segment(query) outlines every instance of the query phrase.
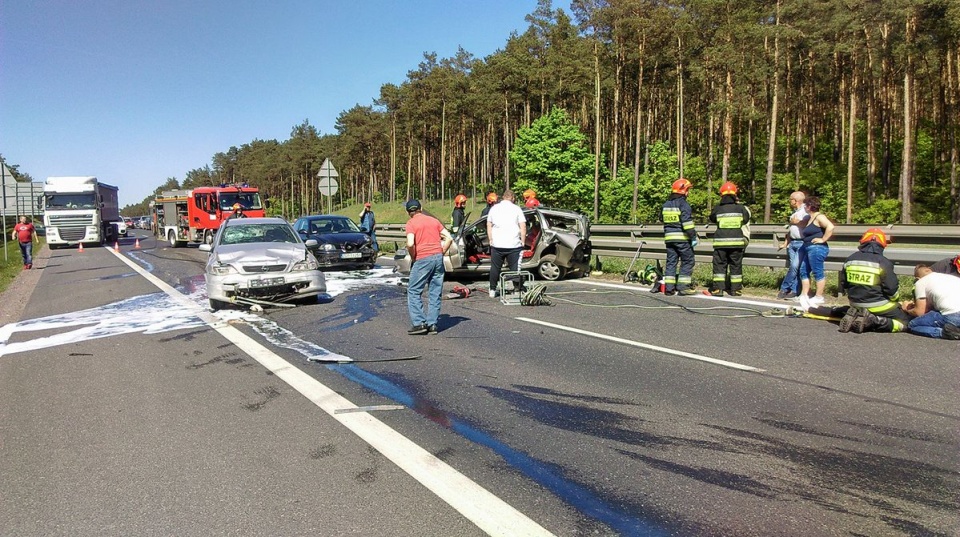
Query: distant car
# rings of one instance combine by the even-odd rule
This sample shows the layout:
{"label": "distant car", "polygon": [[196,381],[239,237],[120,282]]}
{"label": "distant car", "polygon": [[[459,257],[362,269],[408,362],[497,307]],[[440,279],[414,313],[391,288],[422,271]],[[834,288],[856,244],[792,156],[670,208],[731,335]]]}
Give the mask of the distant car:
{"label": "distant car", "polygon": [[303,240],[316,240],[317,245],[311,249],[322,269],[371,269],[376,263],[376,254],[370,236],[359,228],[357,224],[347,217],[338,215],[314,215],[299,218],[292,226]]}
{"label": "distant car", "polygon": [[[541,279],[552,281],[561,279],[568,275],[585,275],[589,270],[589,261],[592,246],[590,240],[589,222],[586,216],[574,211],[540,207],[524,209],[527,228],[526,242],[521,261],[521,270],[529,271]],[[444,259],[446,271],[453,274],[490,273],[489,242],[486,231],[486,216],[461,227]],[[396,271],[405,276],[410,274],[410,258],[405,248],[400,248],[395,255]]]}
{"label": "distant car", "polygon": [[123,216],[120,217],[123,221],[127,229],[135,229],[135,224],[132,218]]}
{"label": "distant car", "polygon": [[141,229],[147,230],[151,229],[151,216],[141,216],[137,222],[137,226]]}
{"label": "distant car", "polygon": [[280,218],[232,218],[223,223],[214,238],[212,244],[200,244],[199,249],[210,253],[204,270],[210,307],[215,311],[221,309],[229,303],[270,305],[303,302],[316,299],[317,295],[326,291],[325,279],[315,258],[308,248],[317,245],[314,240],[302,241],[286,221]]}
{"label": "distant car", "polygon": [[127,236],[128,232],[128,227],[124,218],[120,220],[112,223],[117,229],[118,236],[123,236],[123,237]]}

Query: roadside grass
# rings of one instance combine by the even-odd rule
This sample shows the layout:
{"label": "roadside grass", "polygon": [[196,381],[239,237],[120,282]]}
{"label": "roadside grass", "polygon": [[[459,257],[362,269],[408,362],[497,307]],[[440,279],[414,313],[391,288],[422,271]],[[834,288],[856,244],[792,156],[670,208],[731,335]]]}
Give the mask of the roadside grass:
{"label": "roadside grass", "polygon": [[[10,284],[23,269],[23,263],[18,243],[14,241],[7,240],[4,258],[0,258],[0,293],[6,290]],[[40,243],[34,245],[34,256],[45,243],[43,237],[40,237]]]}

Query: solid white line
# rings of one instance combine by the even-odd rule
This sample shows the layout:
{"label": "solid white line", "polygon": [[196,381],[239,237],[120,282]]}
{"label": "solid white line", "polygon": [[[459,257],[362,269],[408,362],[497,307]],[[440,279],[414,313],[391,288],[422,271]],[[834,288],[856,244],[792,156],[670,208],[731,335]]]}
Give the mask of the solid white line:
{"label": "solid white line", "polygon": [[172,287],[153,275],[145,271],[123,255],[110,249],[112,253],[138,273],[174,299],[191,307],[197,312],[197,316],[220,334],[354,433],[468,519],[489,535],[498,536],[547,536],[552,534],[531,519],[387,425],[365,412],[344,412],[344,409],[359,407],[335,392],[234,327],[222,322]]}
{"label": "solid white line", "polygon": [[[738,304],[758,305],[759,306],[785,308],[791,305],[797,306],[799,303],[788,301],[780,301],[770,302],[759,300],[753,300],[740,298],[724,297],[715,297],[711,295],[705,295],[698,293],[699,294],[675,297],[682,299],[691,298],[730,302]],[[588,279],[572,280],[568,282],[583,285],[621,289],[637,292],[650,292],[649,288],[639,287],[628,284],[622,284],[593,281]]]}
{"label": "solid white line", "polygon": [[520,317],[516,317],[517,320],[528,322],[561,330],[631,346],[643,348],[654,351],[673,355],[744,371],[759,372],[765,371],[763,369],[736,363],[678,350],[643,343],[635,341],[570,327],[529,318]]}

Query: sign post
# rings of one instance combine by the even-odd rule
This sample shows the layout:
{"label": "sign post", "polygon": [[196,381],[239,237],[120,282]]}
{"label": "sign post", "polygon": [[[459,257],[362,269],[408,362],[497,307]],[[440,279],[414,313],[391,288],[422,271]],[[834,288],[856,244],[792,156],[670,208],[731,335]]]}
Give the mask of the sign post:
{"label": "sign post", "polygon": [[332,214],[332,196],[338,192],[338,183],[337,178],[339,174],[329,158],[326,158],[319,169],[318,174],[319,179],[318,186],[319,192],[323,195],[327,197],[327,213]]}
{"label": "sign post", "polygon": [[0,162],[0,186],[3,192],[2,197],[2,204],[3,236],[4,261],[8,262],[7,243],[6,211],[7,202],[6,197],[6,178],[9,173],[7,168],[3,162]]}

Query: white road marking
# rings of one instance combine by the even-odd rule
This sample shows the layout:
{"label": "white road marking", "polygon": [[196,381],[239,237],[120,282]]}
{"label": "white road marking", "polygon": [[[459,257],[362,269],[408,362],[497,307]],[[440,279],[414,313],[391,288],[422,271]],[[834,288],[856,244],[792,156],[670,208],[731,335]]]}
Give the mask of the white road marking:
{"label": "white road marking", "polygon": [[515,319],[522,321],[549,327],[556,329],[631,346],[638,347],[662,353],[673,355],[739,370],[755,372],[763,372],[763,369],[745,365],[678,350],[653,345],[575,328],[548,322],[522,317],[516,317]]}
{"label": "white road marking", "polygon": [[[693,295],[689,295],[676,297],[682,299],[690,298],[729,302],[739,304],[754,305],[773,308],[778,307],[784,309],[788,306],[793,305],[797,307],[798,303],[789,301],[777,301],[773,302],[729,297],[715,297],[711,295],[705,295],[700,293]],[[650,292],[649,287],[639,287],[626,284],[622,284],[593,281],[586,279],[581,280],[570,280],[569,283],[591,286],[621,289],[637,292]]]}
{"label": "white road marking", "polygon": [[122,261],[175,300],[195,310],[198,317],[228,340],[362,439],[489,535],[502,536],[553,535],[528,517],[424,449],[366,412],[344,412],[344,410],[359,407],[271,351],[242,332],[218,319],[169,285],[141,268],[121,254],[110,250]]}

